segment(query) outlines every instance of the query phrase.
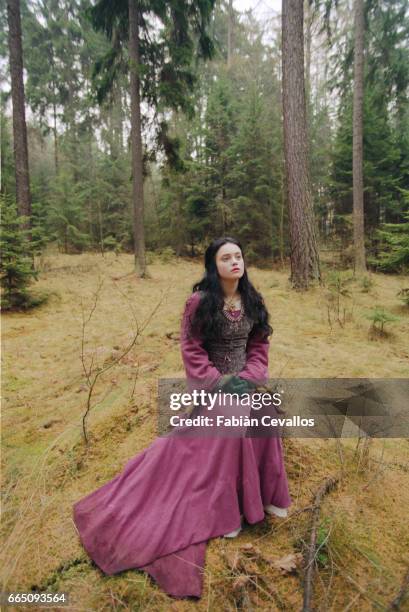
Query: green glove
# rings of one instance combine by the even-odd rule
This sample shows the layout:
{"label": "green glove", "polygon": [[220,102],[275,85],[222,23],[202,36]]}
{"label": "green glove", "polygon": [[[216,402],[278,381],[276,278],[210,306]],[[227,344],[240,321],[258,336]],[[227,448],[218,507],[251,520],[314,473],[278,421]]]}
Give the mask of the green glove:
{"label": "green glove", "polygon": [[248,392],[249,388],[247,381],[238,377],[234,375],[224,375],[220,380],[217,386],[220,391],[231,393],[238,393],[239,396],[243,394]]}
{"label": "green glove", "polygon": [[241,394],[246,393],[250,394],[255,388],[256,390],[257,385],[250,380],[244,379],[240,377],[238,377],[238,380],[241,382],[242,386],[244,382],[244,393],[242,390]]}
{"label": "green glove", "polygon": [[249,391],[256,389],[258,385],[252,381],[247,379],[244,379],[239,377],[239,379],[245,382],[247,386]]}

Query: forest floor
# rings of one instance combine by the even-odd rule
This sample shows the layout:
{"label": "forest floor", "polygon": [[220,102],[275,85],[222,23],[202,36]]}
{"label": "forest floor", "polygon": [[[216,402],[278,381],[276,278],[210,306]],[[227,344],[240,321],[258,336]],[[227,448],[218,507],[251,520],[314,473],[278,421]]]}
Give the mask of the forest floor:
{"label": "forest floor", "polygon": [[[202,262],[148,255],[150,278],[137,280],[132,273],[132,255],[52,255],[41,260],[43,272],[34,287],[52,292],[48,302],[30,313],[3,314],[3,416],[2,423],[3,505],[1,566],[2,590],[48,589],[69,592],[72,610],[176,610],[301,610],[303,598],[302,568],[285,569],[283,559],[293,560],[309,540],[312,497],[328,476],[340,477],[339,484],[322,499],[318,537],[320,546],[314,583],[313,609],[322,611],[385,610],[400,590],[409,564],[409,533],[407,523],[409,500],[409,441],[405,439],[372,439],[365,456],[364,443],[356,438],[332,439],[284,439],[285,461],[293,502],[288,519],[267,518],[259,524],[245,527],[236,539],[213,538],[207,546],[203,597],[199,600],[176,600],[166,595],[145,573],[134,569],[107,577],[90,560],[81,545],[72,518],[72,504],[118,474],[129,459],[147,447],[157,436],[156,395],[158,378],[182,377],[184,373],[179,344],[179,327],[184,305],[194,281],[201,279]],[[409,311],[398,299],[397,292],[409,284],[408,277],[368,273],[369,282],[358,278],[349,284],[349,296],[340,296],[340,324],[336,321],[338,309],[326,286],[316,287],[305,294],[290,291],[287,270],[266,271],[250,267],[249,276],[266,300],[274,332],[270,342],[270,377],[360,377],[403,378],[409,373]],[[83,365],[109,365],[134,338],[135,318],[146,325],[130,352],[97,380],[87,421],[88,449],[83,442],[82,424],[88,393]],[[385,327],[391,334],[385,337],[369,335],[370,321],[364,316],[377,304],[400,318]],[[233,564],[231,555],[237,551],[239,561]]]}

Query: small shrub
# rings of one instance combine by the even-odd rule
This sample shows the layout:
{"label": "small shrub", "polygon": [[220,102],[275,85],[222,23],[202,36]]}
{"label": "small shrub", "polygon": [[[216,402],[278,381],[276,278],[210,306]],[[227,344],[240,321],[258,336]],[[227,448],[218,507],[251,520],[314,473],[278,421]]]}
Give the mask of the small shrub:
{"label": "small shrub", "polygon": [[147,265],[151,265],[155,263],[156,258],[156,254],[152,251],[151,250],[147,250],[145,254],[145,258],[146,262]]}
{"label": "small shrub", "polygon": [[364,316],[372,322],[370,332],[380,336],[387,336],[389,332],[386,332],[384,328],[386,324],[398,321],[400,318],[386,311],[381,307],[377,306],[370,312]]}
{"label": "small shrub", "polygon": [[27,240],[27,230],[23,229],[22,224],[25,218],[18,215],[16,205],[10,198],[1,197],[1,232],[0,249],[1,253],[0,274],[0,282],[2,290],[2,310],[14,310],[34,308],[47,300],[47,294],[33,295],[27,290],[33,279],[37,279],[38,274],[33,265],[33,245]]}
{"label": "small shrub", "polygon": [[[377,257],[370,260],[369,263],[376,266],[377,269],[384,272],[391,272],[404,273],[408,271],[409,267],[409,211],[403,214],[404,221],[400,223],[388,223],[382,224],[382,229],[377,229],[375,233],[379,244],[378,248],[380,252]],[[405,194],[406,198],[409,204],[409,190],[403,190]]]}
{"label": "small shrub", "polygon": [[330,290],[336,294],[345,297],[350,297],[350,293],[349,286],[353,281],[354,279],[352,275],[346,276],[338,271],[331,271],[328,275],[327,283]]}
{"label": "small shrub", "polygon": [[317,553],[316,558],[318,565],[324,568],[328,567],[329,563],[329,542],[331,523],[328,517],[325,517],[322,521],[318,528],[317,533]]}
{"label": "small shrub", "polygon": [[363,278],[362,276],[360,283],[361,287],[361,291],[365,293],[369,293],[372,288],[373,288],[374,282],[370,277],[366,276],[364,276]]}
{"label": "small shrub", "polygon": [[173,260],[173,259],[176,255],[175,252],[172,247],[166,247],[162,249],[161,249],[160,253],[159,258],[162,263],[167,263]]}
{"label": "small shrub", "polygon": [[122,247],[121,243],[116,240],[113,236],[108,236],[104,238],[103,243],[104,250],[113,251],[117,257],[121,251]]}
{"label": "small shrub", "polygon": [[327,305],[328,321],[331,328],[332,328],[332,320],[335,319],[341,327],[344,327],[347,320],[352,320],[352,309],[347,315],[347,309],[344,304],[344,299],[351,297],[349,286],[354,280],[352,276],[344,276],[340,271],[331,271],[328,276],[327,282],[329,290],[329,294],[327,297]]}

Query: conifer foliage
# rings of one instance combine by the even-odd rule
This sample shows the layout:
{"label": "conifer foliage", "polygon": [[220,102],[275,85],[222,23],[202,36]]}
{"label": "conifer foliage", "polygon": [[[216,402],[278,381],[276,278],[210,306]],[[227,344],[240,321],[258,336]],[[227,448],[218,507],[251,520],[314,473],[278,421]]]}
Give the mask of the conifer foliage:
{"label": "conifer foliage", "polygon": [[44,297],[35,297],[30,294],[29,287],[33,279],[38,277],[32,265],[32,259],[29,255],[32,251],[32,247],[27,238],[28,230],[26,226],[26,219],[18,215],[15,203],[11,198],[2,196],[0,200],[1,210],[1,223],[0,246],[1,257],[0,264],[0,281],[2,292],[2,306],[4,310],[27,309],[37,305],[43,301]]}
{"label": "conifer foliage", "polygon": [[[282,17],[264,22],[225,0],[137,2],[141,155],[136,167],[132,155],[132,108],[131,61],[129,47],[129,0],[56,0],[40,3],[29,0],[20,3],[22,53],[29,162],[31,232],[36,249],[48,243],[63,253],[135,251],[135,203],[138,199],[137,231],[143,231],[146,249],[171,252],[188,257],[201,254],[211,238],[231,233],[244,243],[249,263],[264,266],[289,264],[298,239],[300,259],[305,244],[314,252],[314,232],[319,256],[323,248],[339,249],[341,265],[353,265],[353,145],[354,27],[351,2],[315,0],[303,15],[306,129],[287,155],[291,169],[287,177],[284,140]],[[409,180],[409,18],[407,0],[364,0],[364,57],[362,115],[362,167],[364,236],[367,266],[378,271],[395,273],[405,269]],[[1,97],[1,194],[18,202],[15,168],[11,81],[8,32],[0,32],[1,76],[5,85]],[[310,220],[307,238],[300,236],[305,225],[302,218],[295,233],[293,212],[302,198]],[[294,172],[302,166],[308,197],[303,187],[290,203],[288,187],[299,183]],[[319,277],[319,271],[310,255],[306,276]],[[1,4],[0,14],[7,23],[7,9]],[[286,100],[297,100],[290,91]],[[301,74],[301,60],[294,67]]]}

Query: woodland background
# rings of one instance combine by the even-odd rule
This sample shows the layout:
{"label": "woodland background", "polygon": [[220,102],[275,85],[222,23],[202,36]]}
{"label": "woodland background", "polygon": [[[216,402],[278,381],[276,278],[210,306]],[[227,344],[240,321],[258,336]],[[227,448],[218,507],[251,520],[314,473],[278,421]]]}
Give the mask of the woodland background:
{"label": "woodland background", "polygon": [[[189,611],[230,610],[405,610],[409,584],[409,537],[404,510],[409,506],[408,439],[284,439],[285,462],[294,504],[286,521],[265,520],[245,528],[236,540],[214,539],[208,544],[202,600],[173,601],[140,571],[134,569],[106,577],[85,554],[72,520],[72,504],[113,477],[157,436],[157,379],[184,376],[179,337],[183,307],[193,285],[203,274],[203,251],[212,238],[229,233],[243,241],[250,278],[265,298],[274,331],[270,344],[269,369],[271,377],[408,377],[409,347],[409,16],[407,0],[283,1],[283,11],[262,22],[230,2],[170,0],[125,1],[9,0],[0,6],[7,28],[0,34],[1,104],[1,247],[3,407],[2,416],[2,546],[0,552],[2,590],[69,591],[73,610]],[[315,225],[313,241],[304,233]]]}
{"label": "woodland background", "polygon": [[[126,27],[126,3],[99,2],[89,18],[90,2],[51,1],[21,3],[21,14],[28,135],[30,193],[18,211],[31,219],[33,248],[38,253],[51,243],[64,253],[133,251],[138,230],[140,248],[183,255],[199,254],[212,237],[230,233],[243,241],[249,263],[268,267],[275,261],[287,262],[291,250],[288,208],[286,203],[281,88],[282,58],[279,15],[259,24],[250,11],[239,13],[231,3],[216,2],[208,17],[208,39],[202,41],[197,33],[188,36],[188,18],[178,14],[177,2],[171,10],[172,17],[161,30],[147,5],[140,33],[140,129],[142,144],[143,195],[132,190],[132,173],[130,75]],[[365,242],[368,267],[373,270],[400,272],[408,263],[409,153],[409,21],[407,0],[368,0],[364,7],[365,49],[363,101],[363,187]],[[312,198],[321,249],[328,249],[343,266],[352,266],[353,143],[354,29],[352,2],[305,4],[304,18],[305,92],[308,133],[307,146]],[[13,200],[16,194],[6,34],[1,39],[3,86],[2,92],[1,193]],[[144,206],[136,216],[141,227],[133,230],[132,209],[137,198]],[[212,60],[205,60],[212,47]],[[199,1],[197,13],[205,10]]]}

